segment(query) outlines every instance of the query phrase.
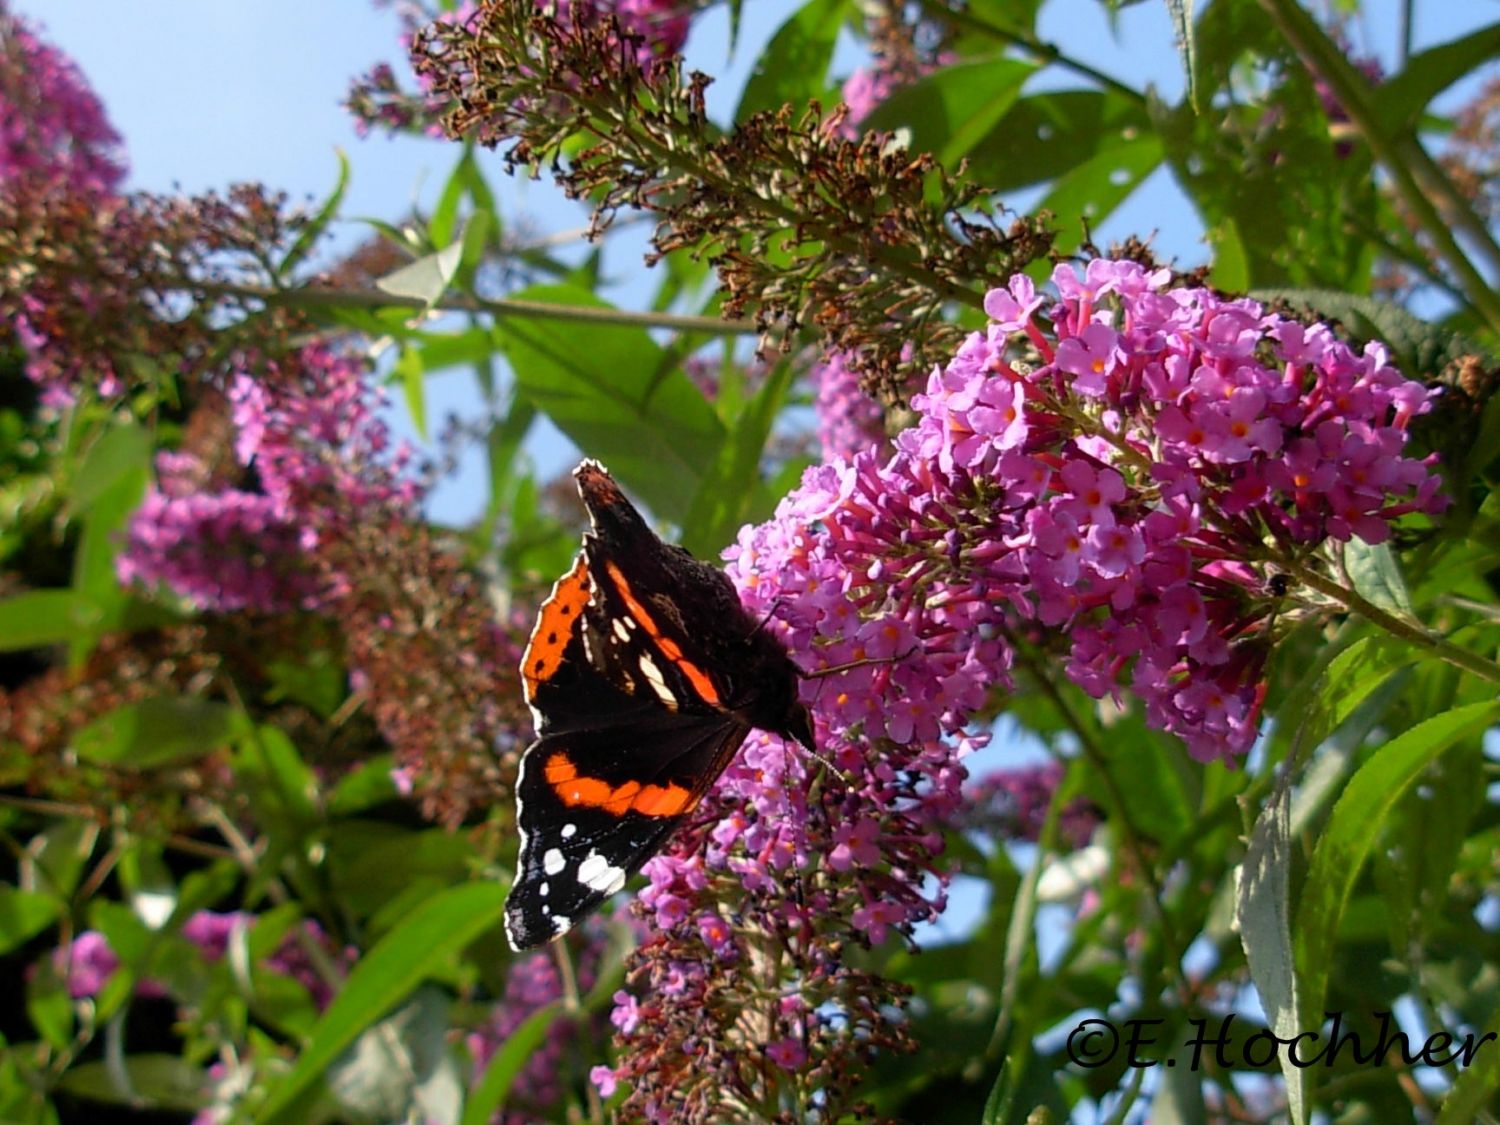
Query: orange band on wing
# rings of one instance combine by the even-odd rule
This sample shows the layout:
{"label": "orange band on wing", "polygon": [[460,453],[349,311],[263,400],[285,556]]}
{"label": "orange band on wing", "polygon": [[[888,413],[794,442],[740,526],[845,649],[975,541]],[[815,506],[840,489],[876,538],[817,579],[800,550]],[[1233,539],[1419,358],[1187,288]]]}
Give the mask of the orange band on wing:
{"label": "orange band on wing", "polygon": [[606,561],[605,565],[608,576],[624,602],[631,617],[647,634],[664,657],[682,672],[702,701],[709,706],[720,706],[721,698],[713,682],[703,670],[684,657],[680,646],[671,638],[665,635],[642,604],[634,595],[625,577],[616,564]]}
{"label": "orange band on wing", "polygon": [[533,701],[540,685],[553,676],[561,665],[564,651],[590,598],[587,564],[581,553],[569,572],[558,580],[549,596],[542,604],[522,662],[524,692],[527,702]]}
{"label": "orange band on wing", "polygon": [[690,810],[695,803],[689,790],[676,784],[642,786],[638,781],[629,781],[615,788],[602,779],[580,777],[576,767],[566,753],[559,751],[552,754],[545,763],[544,772],[547,781],[562,802],[569,807],[581,806],[601,809],[615,816],[622,816],[631,811],[654,817],[676,816]]}
{"label": "orange band on wing", "polygon": [[646,816],[676,816],[688,811],[694,804],[689,790],[679,786],[670,784],[665,786],[649,785],[643,788],[632,804],[634,810]]}

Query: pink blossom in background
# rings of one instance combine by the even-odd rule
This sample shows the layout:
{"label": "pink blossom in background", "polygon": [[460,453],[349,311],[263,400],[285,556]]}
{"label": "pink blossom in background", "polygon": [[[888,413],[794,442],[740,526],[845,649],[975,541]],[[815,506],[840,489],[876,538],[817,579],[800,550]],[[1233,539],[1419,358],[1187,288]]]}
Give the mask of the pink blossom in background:
{"label": "pink blossom in background", "polygon": [[824,461],[850,457],[860,451],[885,440],[884,413],[878,404],[860,389],[857,371],[852,369],[843,353],[833,352],[826,355],[810,369],[809,378],[815,389],[814,408],[817,420],[817,433]]}
{"label": "pink blossom in background", "polygon": [[75,1000],[93,997],[101,991],[119,968],[120,962],[105,936],[97,930],[87,930],[78,934],[69,945],[53,951],[51,961],[54,972],[66,982],[69,996]]}
{"label": "pink blossom in background", "polygon": [[[69,945],[52,951],[51,959],[54,970],[67,981],[70,996],[77,999],[95,996],[108,982],[122,963],[103,933],[92,930],[79,933]],[[181,935],[198,948],[206,962],[222,960],[236,930],[246,930],[259,920],[255,914],[243,911],[219,912],[204,910],[196,912],[183,925]],[[326,1008],[334,994],[333,983],[321,977],[293,927],[263,964],[264,969],[294,978],[308,990],[319,1010]],[[303,938],[325,949],[332,963],[345,970],[357,959],[358,951],[351,947],[335,951],[324,931],[314,919],[303,919],[299,924]],[[158,997],[168,995],[160,982],[142,979],[135,984],[138,996]]]}
{"label": "pink blossom in background", "polygon": [[[474,1066],[474,1082],[479,1082],[494,1055],[526,1020],[538,1010],[561,999],[565,993],[553,950],[546,949],[518,958],[507,967],[504,995],[496,1002],[483,1023],[467,1035],[466,1044]],[[530,1110],[541,1111],[561,1103],[568,1083],[584,1076],[580,1064],[587,1059],[579,1049],[582,1042],[602,1042],[606,1028],[598,1017],[592,1034],[585,1036],[576,1019],[561,1014],[551,1024],[541,1045],[530,1054],[527,1064],[516,1077],[502,1122],[518,1122],[538,1119]],[[578,988],[585,992],[594,984],[605,945],[602,928],[587,923],[582,930],[586,943],[571,955],[577,958]],[[594,1065],[586,1076],[606,1098],[614,1091],[614,1073],[608,1066]]]}
{"label": "pink blossom in background", "polygon": [[411,451],[391,445],[386,425],[377,414],[381,394],[371,386],[363,359],[311,344],[292,355],[269,363],[259,377],[239,374],[228,392],[236,431],[235,453],[242,466],[254,467],[261,491],[221,488],[199,492],[185,490],[178,478],[189,477],[180,454],[165,454],[158,461],[159,482],[132,516],[115,569],[123,585],[164,586],[203,609],[225,612],[249,609],[268,613],[320,607],[342,592],[339,577],[318,569],[309,557],[322,539],[365,513],[410,511],[421,491],[405,474]]}
{"label": "pink blossom in background", "polygon": [[[979,778],[968,790],[968,802],[958,821],[960,827],[977,831],[988,840],[1038,842],[1057,788],[1063,779],[1065,768],[1062,762],[1049,761],[1039,764],[996,769]],[[1060,810],[1057,831],[1060,846],[1076,851],[1088,843],[1102,819],[1100,811],[1083,799],[1074,799]]]}
{"label": "pink blossom in background", "polygon": [[0,67],[0,191],[15,190],[18,181],[38,178],[54,182],[70,193],[103,196],[117,192],[126,172],[120,137],[107,120],[102,105],[72,60],[43,40],[32,23],[8,13],[8,5],[0,2],[0,53],[10,56]]}

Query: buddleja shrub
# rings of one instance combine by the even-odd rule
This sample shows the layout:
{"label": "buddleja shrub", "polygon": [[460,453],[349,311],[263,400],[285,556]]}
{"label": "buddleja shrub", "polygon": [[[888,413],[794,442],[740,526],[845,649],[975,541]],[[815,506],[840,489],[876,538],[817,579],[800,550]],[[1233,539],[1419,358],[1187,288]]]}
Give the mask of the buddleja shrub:
{"label": "buddleja shrub", "polygon": [[[34,24],[0,2],[0,765],[8,882],[0,887],[0,950],[9,997],[0,1031],[0,1118],[34,1122],[138,1115],[196,1121],[1012,1121],[1031,1115],[1248,1120],[1335,1114],[1471,1121],[1500,1088],[1492,761],[1485,735],[1496,720],[1492,362],[1500,305],[1491,286],[1495,87],[1478,89],[1430,157],[1431,99],[1495,53],[1493,28],[1412,55],[1388,73],[1290,0],[1214,0],[1181,29],[1190,90],[1177,106],[1079,61],[1012,5],[811,2],[789,11],[726,122],[680,62],[699,4],[494,1],[400,11],[414,79],[383,63],[355,83],[348,104],[362,128],[427,133],[459,154],[435,209],[317,273],[307,263],[342,194],[311,215],[261,187],[184,200],[124,191],[124,148],[83,76]],[[805,670],[816,752],[758,731],[627,894],[549,948],[515,955],[498,926],[517,850],[512,785],[532,728],[516,667],[536,606],[576,552],[581,514],[568,482],[539,479],[522,449],[543,415],[702,556],[719,556],[743,602]],[[660,289],[635,312],[611,308],[590,287],[612,270],[519,238],[488,183],[498,170],[548,176],[589,207],[606,255],[620,214],[644,212]],[[1087,231],[1165,165],[1209,231],[1209,265],[1184,274],[1136,238],[1100,251]],[[400,382],[416,428],[425,430],[424,376],[461,364],[481,371],[482,411],[447,426],[431,466],[391,437],[384,382]],[[487,458],[489,493],[473,527],[439,523],[431,488],[461,455]],[[872,61],[833,87],[829,61],[842,31],[861,36]],[[1002,193],[1038,187],[1035,213],[1007,216]]]}

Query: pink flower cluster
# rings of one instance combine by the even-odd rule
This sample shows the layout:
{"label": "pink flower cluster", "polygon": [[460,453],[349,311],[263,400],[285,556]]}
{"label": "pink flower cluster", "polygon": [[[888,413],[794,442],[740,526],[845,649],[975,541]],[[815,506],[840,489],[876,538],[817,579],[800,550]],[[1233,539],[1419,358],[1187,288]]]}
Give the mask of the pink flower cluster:
{"label": "pink flower cluster", "polygon": [[814,408],[817,420],[817,432],[823,459],[827,461],[850,457],[885,440],[884,414],[879,405],[860,389],[858,374],[850,365],[844,353],[835,351],[828,354],[812,367],[808,377],[815,388]]}
{"label": "pink flower cluster", "polygon": [[320,601],[320,582],[301,559],[301,531],[278,513],[276,501],[268,496],[236,489],[172,496],[157,487],[148,493],[128,524],[126,548],[117,556],[116,573],[122,585],[164,586],[199,609],[227,612],[246,610],[271,613],[314,606]]}
{"label": "pink flower cluster", "polygon": [[19,180],[41,177],[74,194],[105,195],[116,192],[125,174],[120,138],[107,120],[100,102],[71,60],[38,37],[28,22],[10,14],[5,3],[0,4],[0,76],[0,190],[13,189]]}
{"label": "pink flower cluster", "polygon": [[175,482],[186,474],[179,454],[165,454],[157,461],[161,479],[132,517],[116,567],[121,583],[165,586],[199,607],[224,612],[246,609],[268,612],[317,607],[342,592],[337,576],[314,570],[307,558],[324,536],[361,514],[408,509],[418,498],[417,484],[401,476],[411,454],[405,447],[391,450],[386,424],[376,415],[380,397],[370,389],[363,360],[312,344],[282,360],[268,362],[259,377],[237,375],[229,394],[236,431],[235,452],[240,465],[253,466],[261,487],[257,493],[230,487],[195,492]]}
{"label": "pink flower cluster", "polygon": [[[1126,262],[1096,260],[1081,279],[1067,266],[1053,273],[1062,300],[1051,312],[1050,338],[1035,316],[1044,302],[1023,275],[985,300],[994,325],[970,339],[913,403],[925,416],[904,443],[915,456],[935,459],[946,478],[976,492],[987,517],[981,527],[960,519],[956,561],[970,588],[954,587],[945,596],[976,596],[975,583],[1013,619],[1030,620],[1065,634],[1071,647],[1068,676],[1098,698],[1129,684],[1154,725],[1180,735],[1197,758],[1232,760],[1248,748],[1256,733],[1268,640],[1262,627],[1277,608],[1277,565],[1308,562],[1324,540],[1382,542],[1399,515],[1441,511],[1440,480],[1428,462],[1402,457],[1408,420],[1429,408],[1432,391],[1399,375],[1378,343],[1356,353],[1323,325],[1308,326],[1266,311],[1255,301],[1222,299],[1205,289],[1166,289],[1167,274]],[[1042,363],[1025,375],[1008,361],[1010,337],[1023,333]]]}
{"label": "pink flower cluster", "polygon": [[[1255,736],[1277,561],[1306,561],[1324,540],[1382,542],[1399,515],[1442,509],[1431,462],[1402,457],[1408,420],[1429,406],[1431,391],[1399,375],[1378,343],[1357,354],[1322,325],[1308,326],[1202,289],[1166,289],[1167,274],[1127,262],[1095,260],[1081,279],[1064,266],[1052,278],[1062,298],[1041,322],[1044,299],[1023,274],[985,299],[993,325],[970,337],[913,401],[920,423],[899,436],[889,461],[871,452],[811,471],[771,524],[742,535],[733,568],[753,609],[778,605],[792,647],[829,663],[919,648],[920,660],[851,673],[826,710],[834,724],[899,741],[934,737],[1005,674],[1007,630],[1042,628],[1067,639],[1069,676],[1097,697],[1133,688],[1153,725],[1181,736],[1198,758],[1234,760]],[[940,667],[940,689],[904,682],[925,667]],[[1033,350],[1034,366],[1013,365],[1012,338]]]}
{"label": "pink flower cluster", "polygon": [[790,953],[782,963],[815,1002],[794,1016],[756,1014],[768,1042],[796,1041],[811,1059],[830,1050],[821,1018],[840,1007],[808,983],[837,981],[843,971],[822,937],[877,941],[943,909],[939,826],[960,802],[965,721],[1006,678],[1017,631],[1044,645],[1054,637],[1068,653],[1067,674],[1096,697],[1132,689],[1153,725],[1181,736],[1197,758],[1235,761],[1256,736],[1269,619],[1282,601],[1273,579],[1280,565],[1319,566],[1326,540],[1382,542],[1396,517],[1443,507],[1432,463],[1402,456],[1409,419],[1430,407],[1431,392],[1393,370],[1381,345],[1354,351],[1323,325],[1309,326],[1200,288],[1167,288],[1168,274],[1125,261],[1091,261],[1082,277],[1062,266],[1052,276],[1061,299],[1049,302],[1022,274],[986,298],[990,328],[973,334],[913,401],[920,422],[897,437],[893,455],[869,447],[849,459],[812,468],[767,524],[742,529],[727,569],[752,615],[766,616],[807,671],[876,660],[803,685],[829,769],[774,737],[754,732],[701,809],[706,835],[685,837],[643,869],[651,882],[639,899],[663,934],[641,977],[651,1001],[628,995],[615,1009],[628,1050],[619,1073],[653,1091],[642,1111],[672,1112],[645,1058],[666,1026],[719,1003],[715,965],[747,963],[746,932],[774,933]]}

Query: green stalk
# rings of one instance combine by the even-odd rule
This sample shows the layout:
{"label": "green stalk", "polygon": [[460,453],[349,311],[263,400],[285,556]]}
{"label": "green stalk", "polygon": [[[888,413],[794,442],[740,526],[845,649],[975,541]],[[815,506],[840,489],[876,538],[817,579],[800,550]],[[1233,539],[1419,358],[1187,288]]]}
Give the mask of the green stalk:
{"label": "green stalk", "polygon": [[1419,624],[1381,609],[1353,590],[1344,587],[1298,562],[1279,558],[1274,561],[1300,583],[1329,598],[1380,628],[1422,650],[1494,684],[1500,685],[1500,665],[1475,653],[1435,636]]}

